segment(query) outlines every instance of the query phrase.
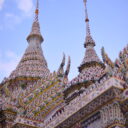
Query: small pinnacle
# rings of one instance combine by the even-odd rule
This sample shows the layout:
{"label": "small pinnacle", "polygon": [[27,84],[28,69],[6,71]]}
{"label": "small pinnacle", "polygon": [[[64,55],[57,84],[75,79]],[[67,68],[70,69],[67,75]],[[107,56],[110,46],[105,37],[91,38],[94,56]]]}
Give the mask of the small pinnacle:
{"label": "small pinnacle", "polygon": [[39,15],[37,14],[39,14],[39,10],[37,8],[35,11],[35,14]]}
{"label": "small pinnacle", "polygon": [[39,9],[39,1],[37,0],[36,8],[35,13],[35,21],[38,21]]}

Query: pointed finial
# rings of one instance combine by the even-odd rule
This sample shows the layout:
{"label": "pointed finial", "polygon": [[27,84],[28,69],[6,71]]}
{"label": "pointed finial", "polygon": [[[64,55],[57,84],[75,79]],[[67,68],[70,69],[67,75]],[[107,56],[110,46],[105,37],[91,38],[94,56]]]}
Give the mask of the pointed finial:
{"label": "pointed finial", "polygon": [[38,22],[39,9],[39,0],[37,0],[35,13],[35,21]]}
{"label": "pointed finial", "polygon": [[61,65],[63,67],[65,64],[65,54],[63,52],[63,57]]}
{"label": "pointed finial", "polygon": [[71,61],[70,57],[69,55],[68,60],[67,67],[66,68],[63,79],[63,83],[66,84],[67,84],[69,80],[68,81],[68,76],[70,71]]}
{"label": "pointed finial", "polygon": [[83,0],[83,1],[86,7],[87,0]]}
{"label": "pointed finial", "polygon": [[104,63],[112,67],[113,68],[114,68],[114,64],[105,51],[104,47],[102,47],[101,52]]}
{"label": "pointed finial", "polygon": [[64,74],[64,70],[65,60],[65,54],[63,52],[63,57],[62,61],[58,70],[58,75],[62,76]]}
{"label": "pointed finial", "polygon": [[41,34],[40,30],[40,26],[38,17],[39,13],[39,0],[37,0],[36,6],[35,13],[34,21],[33,22],[31,31],[27,38],[28,43],[29,41],[31,38],[31,37],[36,36],[40,38],[40,40],[41,44],[44,40]]}
{"label": "pointed finial", "polygon": [[69,76],[68,75],[70,71],[71,62],[70,55],[68,58],[68,62],[67,67],[65,72],[65,76]]}
{"label": "pointed finial", "polygon": [[85,9],[85,13],[86,17],[85,22],[89,22],[88,14],[87,9],[87,5],[86,7],[87,3],[86,5],[87,1],[88,0],[84,0]]}
{"label": "pointed finial", "polygon": [[86,33],[87,35],[85,36],[90,36],[90,32],[89,21],[87,8],[87,0],[84,0],[85,9],[85,13],[86,19],[85,17],[86,27]]}
{"label": "pointed finial", "polygon": [[95,43],[93,39],[92,38],[90,30],[89,21],[87,9],[87,0],[83,0],[84,2],[85,7],[85,11],[86,19],[85,17],[86,27],[86,38],[84,46],[86,48],[88,46],[93,46],[94,48],[95,44]]}

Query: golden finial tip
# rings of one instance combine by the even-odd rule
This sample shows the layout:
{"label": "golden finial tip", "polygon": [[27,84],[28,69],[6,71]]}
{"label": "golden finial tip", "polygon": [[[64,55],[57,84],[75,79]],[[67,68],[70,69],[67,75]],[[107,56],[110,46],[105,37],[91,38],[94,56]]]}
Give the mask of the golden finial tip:
{"label": "golden finial tip", "polygon": [[39,14],[39,10],[37,8],[35,11],[35,14],[39,15],[37,14]]}

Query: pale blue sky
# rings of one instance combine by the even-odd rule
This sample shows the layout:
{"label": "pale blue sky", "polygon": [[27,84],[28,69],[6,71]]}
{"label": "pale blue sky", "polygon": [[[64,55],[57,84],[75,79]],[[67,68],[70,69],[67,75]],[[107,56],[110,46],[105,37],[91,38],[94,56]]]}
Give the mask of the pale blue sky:
{"label": "pale blue sky", "polygon": [[[71,65],[70,80],[78,74],[77,66],[79,66],[84,56],[85,49],[84,49],[83,45],[85,38],[85,23],[84,21],[85,17],[83,0],[40,0],[40,11],[39,20],[40,18],[41,31],[44,38],[44,41],[42,45],[45,57],[48,63],[49,68],[51,71],[57,70],[61,61],[63,51],[67,56],[70,55],[71,57],[71,61],[72,61]],[[19,60],[23,54],[27,46],[26,38],[30,31],[33,20],[34,14],[34,6],[37,0],[0,0],[0,82],[4,76],[8,76],[10,72],[14,69]],[[94,39],[96,43],[96,47],[95,48],[99,56],[101,57],[101,47],[104,46],[106,51],[112,60],[118,57],[118,53],[127,45],[128,41],[128,0],[88,0],[88,10],[90,21],[91,32]]]}

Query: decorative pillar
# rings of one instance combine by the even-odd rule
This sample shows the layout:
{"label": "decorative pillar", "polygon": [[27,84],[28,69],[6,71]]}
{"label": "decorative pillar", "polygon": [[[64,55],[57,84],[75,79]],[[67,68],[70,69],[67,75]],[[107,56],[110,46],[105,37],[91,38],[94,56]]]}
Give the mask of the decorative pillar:
{"label": "decorative pillar", "polygon": [[126,128],[125,125],[126,120],[121,110],[119,102],[116,101],[112,103],[105,106],[100,110],[102,123],[102,128]]}

